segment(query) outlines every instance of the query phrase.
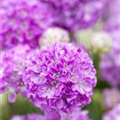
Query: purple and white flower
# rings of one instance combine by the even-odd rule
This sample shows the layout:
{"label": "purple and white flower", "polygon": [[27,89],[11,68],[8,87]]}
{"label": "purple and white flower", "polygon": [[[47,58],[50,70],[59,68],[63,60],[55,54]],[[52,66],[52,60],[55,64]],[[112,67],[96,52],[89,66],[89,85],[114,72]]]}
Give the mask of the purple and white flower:
{"label": "purple and white flower", "polygon": [[47,46],[45,46],[33,53],[30,58],[27,62],[25,73],[23,77],[24,79],[25,86],[26,86],[29,98],[38,106],[41,107],[41,105],[46,105],[51,108],[56,109],[60,109],[64,111],[66,111],[73,107],[81,106],[80,107],[90,103],[91,99],[91,95],[93,94],[93,89],[96,85],[96,71],[93,65],[93,63],[87,52],[81,47],[77,47],[71,44],[67,43],[54,43],[54,44]]}
{"label": "purple and white flower", "polygon": [[2,48],[0,49],[7,49],[13,47],[18,44],[27,44],[31,46],[31,47],[35,47],[39,45],[38,42],[38,41],[42,34],[44,30],[45,30],[52,25],[55,19],[55,11],[48,5],[43,3],[38,0],[23,0],[17,1],[19,0],[2,0],[2,3],[0,7],[0,18],[1,22],[0,29],[0,43]]}

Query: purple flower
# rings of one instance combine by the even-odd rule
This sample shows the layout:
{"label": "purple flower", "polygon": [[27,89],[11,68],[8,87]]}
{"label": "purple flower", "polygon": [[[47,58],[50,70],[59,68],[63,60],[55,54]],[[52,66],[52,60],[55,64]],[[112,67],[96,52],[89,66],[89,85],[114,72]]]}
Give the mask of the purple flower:
{"label": "purple flower", "polygon": [[64,110],[66,111],[73,107],[79,106],[81,107],[85,105],[90,103],[91,99],[90,100],[92,93],[93,95],[93,87],[95,87],[96,83],[96,72],[94,68],[93,63],[89,56],[84,50],[81,46],[78,48],[71,44],[63,43],[56,43],[49,46],[42,47],[40,50],[35,51],[28,61],[27,60],[26,70],[24,76],[23,76],[29,97],[37,106],[46,105],[51,108]]}
{"label": "purple flower", "polygon": [[119,76],[120,72],[120,50],[119,43],[120,45],[120,40],[116,41],[114,41],[113,45],[113,49],[110,53],[103,56],[102,59],[100,66],[101,72],[101,74],[104,80],[106,80],[110,85],[115,86],[120,85],[120,74]]}
{"label": "purple flower", "polygon": [[[106,13],[107,11],[107,15],[103,12],[106,17],[107,18],[103,21],[105,30],[109,33],[110,33],[111,37],[112,35],[113,41],[116,40],[120,40],[119,34],[120,32],[120,9],[119,11],[120,1],[119,0],[115,0],[110,2],[108,0],[107,8]],[[105,8],[106,10],[106,7]]]}
{"label": "purple flower", "polygon": [[113,46],[112,51],[108,54],[107,54],[104,56],[103,56],[100,67],[102,76],[103,78],[104,79],[109,82],[112,86],[115,86],[120,85],[120,79],[119,75],[120,71],[120,46],[119,48],[120,41],[120,37],[119,32],[120,34],[120,12],[118,6],[120,5],[120,1],[119,0],[115,0],[110,2],[108,1],[107,7],[108,6],[107,14],[108,13],[110,14],[104,16],[107,16],[107,20],[106,18],[104,22],[104,27],[107,32],[111,35],[113,42]]}
{"label": "purple flower", "polygon": [[[119,0],[116,0],[112,1],[106,0],[106,4],[103,10],[103,19],[104,21],[108,20],[109,22],[109,18],[110,18],[118,17],[120,13],[119,8],[120,4]],[[115,17],[113,17],[113,16],[114,16]]]}
{"label": "purple flower", "polygon": [[120,120],[120,104],[118,104],[114,109],[105,114],[102,120]]}
{"label": "purple flower", "polygon": [[115,17],[114,16],[107,21],[104,26],[105,26],[105,30],[110,34],[113,40],[113,42],[116,41],[120,41],[120,35],[119,37],[120,29],[120,23],[119,19],[120,21],[120,16],[118,15],[119,16]]}
{"label": "purple flower", "polygon": [[57,23],[56,21],[56,25],[60,26],[61,27],[65,28],[71,31],[79,30],[80,29],[87,28],[93,26],[100,17],[101,15],[102,9],[106,2],[107,1],[99,0],[39,0],[44,2],[48,4],[49,4],[54,7],[57,12],[58,10],[58,16],[59,14],[58,18],[59,16]]}
{"label": "purple flower", "polygon": [[103,92],[103,103],[106,109],[110,109],[114,107],[116,105],[120,103],[120,91],[118,89],[114,88],[112,89],[105,89]]}
{"label": "purple flower", "polygon": [[1,59],[0,64],[1,68],[0,73],[1,71],[0,76],[0,93],[5,93],[3,92],[9,91],[10,93],[8,97],[8,98],[10,102],[14,102],[15,100],[15,94],[19,92],[20,94],[25,95],[26,95],[25,87],[24,87],[22,79],[23,70],[25,69],[25,60],[26,60],[28,55],[30,54],[31,50],[27,45],[24,46],[20,45],[18,46],[17,46],[8,51],[5,51],[1,53]]}
{"label": "purple flower", "polygon": [[45,4],[40,2],[39,0],[30,0],[32,1],[26,0],[19,0],[21,1],[15,0],[2,0],[2,3],[0,7],[0,19],[2,23],[1,22],[0,31],[0,42],[2,49],[6,49],[14,46],[17,44],[21,43],[24,44],[28,44],[32,47],[36,47],[38,45],[38,41],[43,31],[52,25],[52,24],[55,19],[55,12],[52,8]]}

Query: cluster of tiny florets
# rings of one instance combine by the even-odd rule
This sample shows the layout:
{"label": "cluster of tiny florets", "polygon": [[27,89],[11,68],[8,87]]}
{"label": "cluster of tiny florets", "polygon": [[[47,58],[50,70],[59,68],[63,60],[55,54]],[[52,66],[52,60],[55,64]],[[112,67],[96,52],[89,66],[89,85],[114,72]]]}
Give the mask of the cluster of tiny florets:
{"label": "cluster of tiny florets", "polygon": [[55,19],[54,15],[55,15],[52,8],[45,4],[40,2],[39,0],[19,0],[21,1],[13,0],[2,0],[2,3],[0,7],[0,17],[2,24],[1,22],[0,31],[0,39],[1,49],[5,49],[10,48],[18,44],[27,44],[31,46],[31,47],[35,47],[38,46],[38,41],[42,34],[44,30],[51,26],[53,22]]}
{"label": "cluster of tiny florets", "polygon": [[81,46],[78,48],[71,44],[65,43],[56,43],[49,46],[42,47],[41,49],[36,51],[30,58],[27,62],[24,78],[25,85],[28,91],[28,95],[29,97],[37,106],[46,105],[51,108],[66,110],[72,107],[79,106],[83,106],[89,103],[90,103],[90,97],[93,93],[93,88],[96,84],[96,76],[95,78],[96,73],[95,69],[94,69],[92,61],[89,56],[84,50]]}

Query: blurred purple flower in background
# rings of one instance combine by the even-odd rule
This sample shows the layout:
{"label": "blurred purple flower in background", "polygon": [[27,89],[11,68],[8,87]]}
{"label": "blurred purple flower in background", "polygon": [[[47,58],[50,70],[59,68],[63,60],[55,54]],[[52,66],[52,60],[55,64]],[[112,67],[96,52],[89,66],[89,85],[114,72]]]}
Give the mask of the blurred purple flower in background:
{"label": "blurred purple flower in background", "polygon": [[110,109],[114,107],[115,106],[120,103],[120,93],[119,89],[115,88],[111,88],[113,89],[105,89],[103,92],[103,103],[105,107],[105,109]]}
{"label": "blurred purple flower in background", "polygon": [[27,62],[25,75],[23,76],[26,87],[27,88],[29,97],[37,106],[46,105],[51,108],[60,109],[66,111],[73,107],[79,106],[83,106],[91,102],[90,96],[93,94],[93,88],[96,84],[96,72],[94,68],[93,63],[91,59],[87,53],[86,53],[82,47],[78,48],[71,44],[65,43],[56,43],[49,46],[42,47],[41,49],[33,53],[33,54]]}
{"label": "blurred purple flower in background", "polygon": [[0,67],[1,65],[0,74],[0,83],[1,81],[0,88],[0,93],[4,93],[4,92],[8,91],[10,92],[10,96],[8,98],[10,101],[11,102],[15,101],[15,93],[19,93],[23,95],[23,97],[26,93],[25,92],[25,88],[22,81],[22,77],[23,71],[25,68],[25,61],[28,55],[28,53],[29,55],[31,50],[28,45],[21,46],[23,45],[19,45],[15,47],[8,51],[6,51],[2,52],[0,58],[1,56]]}
{"label": "blurred purple flower in background", "polygon": [[65,28],[71,31],[75,31],[81,29],[90,27],[94,25],[98,20],[101,16],[102,10],[105,4],[106,4],[106,0],[39,0],[44,2],[48,4],[49,4],[53,7],[58,11],[59,19],[56,23],[56,25],[60,26],[61,27]]}
{"label": "blurred purple flower in background", "polygon": [[120,11],[118,6],[120,6],[120,1],[118,0],[113,0],[115,1],[111,1],[108,5],[108,9],[107,13],[109,14],[106,15],[107,17],[104,22],[103,25],[104,23],[104,28],[111,36],[113,40],[112,39],[113,43],[113,47],[110,53],[107,54],[102,57],[101,66],[100,64],[101,73],[102,77],[107,81],[113,86],[115,86],[120,85],[120,79],[119,75],[120,71],[120,45],[119,47],[120,43],[120,34],[119,36],[120,30]]}
{"label": "blurred purple flower in background", "polygon": [[120,46],[119,48],[120,41],[118,40],[119,41],[114,41],[113,49],[110,53],[103,56],[102,59],[100,66],[101,72],[102,77],[108,82],[109,82],[109,84],[113,86],[117,86],[120,85]]}
{"label": "blurred purple flower in background", "polygon": [[105,114],[102,120],[120,120],[120,104],[119,104],[114,108],[112,108],[114,109]]}
{"label": "blurred purple flower in background", "polygon": [[108,8],[110,9],[106,10],[108,11],[106,12],[110,14],[106,15],[107,18],[104,22],[103,20],[104,29],[110,34],[113,39],[113,44],[115,40],[119,40],[120,42],[120,35],[119,37],[120,29],[120,11],[118,6],[120,6],[120,1],[118,0],[113,0],[115,1],[111,1],[108,5]]}
{"label": "blurred purple flower in background", "polygon": [[0,28],[0,42],[2,49],[6,49],[14,46],[17,44],[28,44],[32,47],[34,47],[38,46],[38,41],[43,31],[52,25],[56,15],[55,16],[55,11],[53,11],[54,9],[43,3],[42,3],[38,0],[19,0],[21,1],[13,0],[1,0],[0,13],[0,18],[2,21]]}

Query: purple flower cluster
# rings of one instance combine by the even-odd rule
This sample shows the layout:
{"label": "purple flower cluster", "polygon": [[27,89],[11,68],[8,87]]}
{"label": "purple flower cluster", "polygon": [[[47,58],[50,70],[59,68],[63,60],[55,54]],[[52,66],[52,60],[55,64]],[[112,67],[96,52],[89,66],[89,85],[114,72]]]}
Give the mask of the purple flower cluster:
{"label": "purple flower cluster", "polygon": [[[120,40],[120,35],[119,37],[120,29],[120,10],[119,12],[117,11],[118,12],[113,14],[112,12],[110,18],[104,23],[104,27],[106,31],[110,34],[113,39],[113,42],[117,40]],[[118,2],[119,7],[120,6],[120,2]],[[113,10],[116,8],[111,9]],[[116,0],[115,0],[116,2],[118,1]]]}
{"label": "purple flower cluster", "polygon": [[[107,0],[106,0],[106,4],[103,10],[103,21],[106,22],[104,21],[109,21],[111,17],[112,18],[116,21],[118,19],[114,19],[114,18],[115,17],[119,17],[120,11],[119,12],[120,1],[118,0],[111,1]],[[107,10],[106,8],[107,6]],[[114,17],[113,17],[113,16],[114,16]]]}
{"label": "purple flower cluster", "polygon": [[111,88],[113,89],[105,89],[103,92],[103,103],[106,109],[110,109],[114,107],[115,106],[120,103],[120,93],[119,89],[115,88]]}
{"label": "purple flower cluster", "polygon": [[19,92],[20,93],[23,95],[25,94],[25,88],[22,81],[22,75],[25,68],[25,60],[27,59],[28,53],[29,55],[31,50],[26,44],[25,46],[19,45],[15,47],[8,51],[3,51],[0,56],[1,57],[0,66],[1,66],[0,73],[0,93],[3,93],[7,91],[7,89],[10,93],[11,92],[10,96],[9,98],[11,102],[14,101],[15,97],[14,99],[14,94]]}
{"label": "purple flower cluster", "polygon": [[113,40],[113,46],[112,51],[108,54],[104,56],[103,57],[101,63],[101,69],[100,67],[101,71],[102,77],[106,80],[113,86],[120,85],[120,79],[119,75],[120,71],[120,46],[119,48],[120,40],[120,34],[119,36],[120,30],[120,13],[119,8],[118,6],[120,5],[120,1],[119,0],[115,0],[110,2],[108,0],[108,11],[106,11],[110,14],[107,15],[107,19],[104,21],[104,25],[105,29],[111,36]]}
{"label": "purple flower cluster", "polygon": [[[114,43],[114,41],[120,41],[120,35],[119,37],[120,29],[120,16],[116,16],[118,17],[113,17],[106,22],[105,25],[105,29],[111,36],[113,40],[113,45]],[[120,14],[120,13],[119,12],[119,14]]]}
{"label": "purple flower cluster", "polygon": [[[0,0],[0,23],[1,21],[0,30],[0,94],[8,93],[8,101],[12,103],[15,102],[17,94],[27,98],[37,107],[43,112],[43,114],[35,113],[24,115],[16,115],[11,118],[11,120],[89,120],[88,111],[82,111],[83,107],[91,102],[91,98],[93,94],[93,90],[97,83],[96,72],[92,61],[98,70],[100,66],[100,77],[97,75],[98,78],[102,77],[103,79],[110,83],[113,88],[103,90],[102,98],[99,102],[103,102],[104,108],[106,110],[113,109],[104,115],[103,120],[120,120],[120,90],[117,88],[120,84],[120,51],[120,12],[118,8],[120,4],[120,0],[112,0],[111,2],[108,0]],[[89,47],[90,53],[93,58],[93,61],[92,60],[86,50],[81,46],[77,46],[77,37],[80,31],[80,42],[84,41],[87,37],[91,37],[91,43],[86,43]],[[93,102],[97,105],[96,99],[100,98],[99,93],[101,92],[96,92],[95,99],[93,97]],[[100,18],[103,25],[103,29],[99,26],[102,23],[95,24]],[[99,90],[103,88],[102,84],[100,83],[97,88]],[[2,108],[7,105],[6,99],[4,103],[1,104]],[[103,8],[105,8],[106,11],[102,18]],[[101,29],[101,32],[95,32],[96,29]],[[98,112],[104,109],[102,105]],[[86,29],[86,31],[81,31],[82,29]],[[111,45],[111,41],[113,41],[113,46]],[[2,115],[2,119],[4,119],[4,115]],[[89,27],[92,27],[89,32]],[[105,7],[108,7],[107,11]],[[107,53],[111,49],[110,53]],[[4,98],[0,99],[4,101]],[[67,42],[74,42],[70,43]]]}
{"label": "purple flower cluster", "polygon": [[105,13],[106,18],[103,22],[105,30],[109,33],[110,33],[111,37],[113,38],[113,42],[116,40],[120,40],[119,34],[120,32],[120,9],[119,11],[120,1],[119,0],[116,0],[109,2],[109,0],[107,4],[106,4],[108,8],[107,11],[106,9],[107,15]]}
{"label": "purple flower cluster", "polygon": [[114,109],[105,114],[105,115],[102,120],[120,120],[120,104],[118,104]]}
{"label": "purple flower cluster", "polygon": [[45,2],[49,4],[55,8],[58,12],[59,18],[60,19],[56,22],[58,26],[65,28],[69,30],[74,31],[80,29],[87,28],[93,26],[99,18],[100,18],[102,9],[106,2],[107,1],[99,0],[39,0]]}
{"label": "purple flower cluster", "polygon": [[119,43],[120,45],[120,40],[116,41],[114,41],[113,50],[111,51],[112,52],[102,57],[102,60],[100,65],[101,73],[102,77],[107,81],[111,84],[109,85],[115,86],[120,85],[120,76],[119,78],[120,74],[119,76],[120,72],[120,50]]}
{"label": "purple flower cluster", "polygon": [[66,111],[73,107],[79,106],[83,106],[91,102],[91,96],[93,93],[93,88],[96,84],[96,72],[94,68],[93,63],[89,56],[82,47],[77,48],[77,47],[71,44],[65,43],[54,43],[54,44],[47,46],[42,47],[41,49],[34,52],[30,57],[28,61],[27,62],[25,73],[23,77],[24,79],[25,86],[26,86],[29,98],[38,106],[41,107],[41,105],[48,105],[46,106],[54,109],[58,109]]}
{"label": "purple flower cluster", "polygon": [[38,45],[38,41],[40,37],[44,30],[51,26],[53,22],[55,19],[55,13],[54,13],[52,8],[47,5],[42,3],[38,0],[19,0],[21,1],[15,0],[1,0],[2,3],[0,7],[0,18],[1,22],[0,29],[0,42],[2,49],[5,49],[10,48],[16,45],[17,44],[28,44],[32,47],[36,47]]}

